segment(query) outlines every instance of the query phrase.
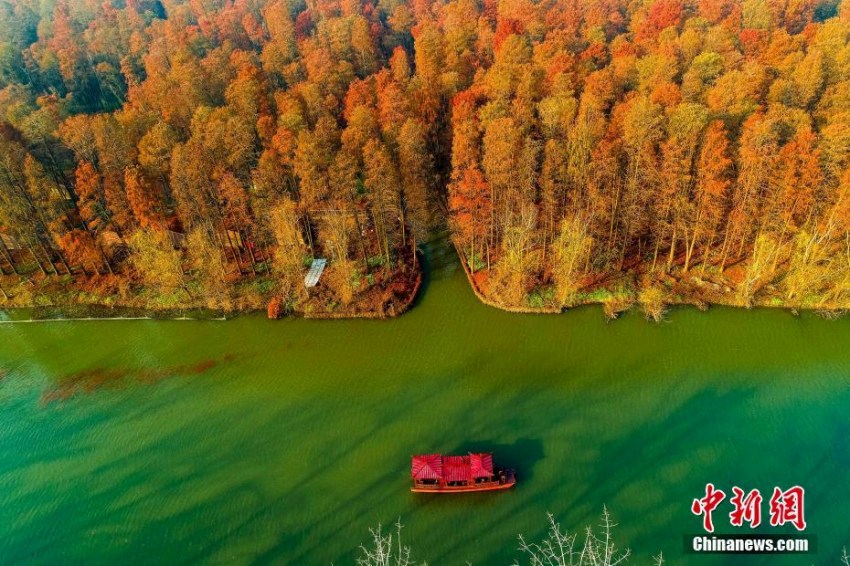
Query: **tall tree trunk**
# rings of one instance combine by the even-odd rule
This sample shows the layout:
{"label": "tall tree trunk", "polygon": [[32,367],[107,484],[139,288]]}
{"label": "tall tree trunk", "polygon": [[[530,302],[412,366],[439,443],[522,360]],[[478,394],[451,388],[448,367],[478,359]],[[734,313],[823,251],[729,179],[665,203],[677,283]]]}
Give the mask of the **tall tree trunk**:
{"label": "tall tree trunk", "polygon": [[64,170],[59,165],[54,153],[50,147],[49,144],[45,143],[45,148],[50,164],[49,169],[54,180],[60,190],[66,194],[67,198],[73,202],[74,207],[76,207],[77,196],[70,187],[72,186],[65,174]]}
{"label": "tall tree trunk", "polygon": [[229,229],[224,226],[224,231],[228,244],[227,246],[222,246],[230,250],[231,256],[234,260],[238,269],[240,276],[243,275],[242,267],[239,256],[231,238]]}
{"label": "tall tree trunk", "polygon": [[661,238],[656,237],[656,241],[653,254],[653,260],[650,272],[654,272],[656,268],[659,249],[660,247]]}
{"label": "tall tree trunk", "polygon": [[726,262],[728,250],[728,245],[730,241],[730,231],[728,226],[724,234],[724,240],[721,251],[720,270],[721,276],[725,270],[726,266]]}
{"label": "tall tree trunk", "polygon": [[[49,250],[45,248],[44,243],[40,240],[37,240],[38,244],[51,267],[55,272],[56,275],[59,275],[59,272],[55,265],[53,261],[52,255]],[[60,263],[64,265],[69,274],[73,274],[72,273],[67,263],[61,253],[57,253],[60,259]]]}
{"label": "tall tree trunk", "polygon": [[[495,238],[495,211],[497,206],[495,189],[492,183],[490,185],[490,220],[488,232],[488,240],[485,245],[487,254],[487,268],[489,272],[491,268],[490,257],[490,249],[494,246]],[[475,260],[473,255],[472,261],[474,266]]]}
{"label": "tall tree trunk", "polygon": [[[64,255],[61,251],[57,250],[57,254],[61,262],[68,272],[69,275],[71,275],[72,271]],[[43,248],[43,243],[42,246]]]}
{"label": "tall tree trunk", "polygon": [[366,251],[363,237],[362,228],[357,207],[354,201],[353,194],[349,193],[349,201],[351,205],[356,227],[357,233],[358,246],[360,250],[365,272],[369,273],[370,270],[368,262],[368,257]]}
{"label": "tall tree trunk", "polygon": [[0,237],[0,251],[2,251],[2,254],[7,261],[9,263],[14,274],[19,275],[15,262],[2,237]]}
{"label": "tall tree trunk", "polygon": [[[257,271],[256,258],[253,251],[254,245],[253,241],[250,241],[246,246],[248,253],[252,273],[255,278],[257,275]],[[243,234],[242,238],[244,243],[246,241]]]}
{"label": "tall tree trunk", "polygon": [[407,243],[406,234],[406,224],[405,203],[400,193],[399,198],[399,204],[400,216],[402,239],[402,246]]}
{"label": "tall tree trunk", "polygon": [[116,275],[103,249],[99,244],[95,244],[98,250],[100,256],[104,265],[106,266],[107,270],[110,275]]}
{"label": "tall tree trunk", "polygon": [[220,251],[218,255],[218,261],[223,274],[222,281],[224,281],[228,272],[221,255],[227,255],[226,247],[220,235],[208,218],[205,224],[206,224],[208,231],[208,237],[211,233],[215,240]]}
{"label": "tall tree trunk", "polygon": [[411,249],[413,257],[413,263],[414,267],[418,266],[417,242],[415,234],[411,230],[411,240],[412,244]]}
{"label": "tall tree trunk", "polygon": [[32,256],[35,260],[40,270],[45,277],[49,275],[49,274],[39,259],[37,254],[31,243],[27,240],[27,246]]}
{"label": "tall tree trunk", "polygon": [[700,277],[703,277],[708,264],[710,260],[711,247],[715,240],[716,234],[716,228],[717,227],[713,228],[710,236],[707,241],[707,245],[703,253],[702,262],[700,270]]}
{"label": "tall tree trunk", "polygon": [[378,236],[379,238],[379,248],[383,242],[383,252],[385,256],[387,270],[391,269],[390,260],[390,255],[388,243],[388,233],[385,218],[385,213],[383,203],[383,198],[378,199],[378,214],[380,221],[380,227]]}
{"label": "tall tree trunk", "polygon": [[685,263],[683,269],[683,273],[687,273],[689,269],[690,263],[693,253],[694,248],[696,244],[698,231],[698,227],[695,227],[693,236],[689,243],[686,239],[686,252]]}
{"label": "tall tree trunk", "polygon": [[272,257],[269,251],[268,245],[265,242],[263,245],[263,260],[265,271],[267,274],[271,273],[271,259]]}
{"label": "tall tree trunk", "polygon": [[667,268],[668,274],[672,268],[673,260],[674,262],[676,244],[677,240],[677,230],[675,227],[672,234],[670,249],[667,264]]}
{"label": "tall tree trunk", "polygon": [[738,246],[737,257],[739,258],[742,256],[744,248],[746,242],[746,238],[745,234],[741,234],[739,239]]}
{"label": "tall tree trunk", "polygon": [[315,259],[315,252],[313,239],[312,234],[312,230],[310,220],[308,215],[306,211],[302,213],[302,217],[304,222],[304,230],[307,236],[308,241],[308,245],[310,249],[312,259]]}
{"label": "tall tree trunk", "polygon": [[474,274],[475,272],[475,240],[474,229],[473,231],[471,241],[471,264],[469,263],[469,259],[467,267],[471,268],[471,273]]}
{"label": "tall tree trunk", "polygon": [[771,264],[771,271],[775,273],[783,243],[784,238],[790,225],[790,220],[786,220],[786,221],[783,225],[782,231],[778,240],[773,260]]}

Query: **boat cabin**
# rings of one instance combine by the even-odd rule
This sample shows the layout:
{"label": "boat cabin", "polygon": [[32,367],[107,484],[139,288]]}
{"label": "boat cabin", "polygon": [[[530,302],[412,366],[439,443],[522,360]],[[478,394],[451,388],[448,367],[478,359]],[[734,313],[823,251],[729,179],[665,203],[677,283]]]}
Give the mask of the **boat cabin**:
{"label": "boat cabin", "polygon": [[412,492],[461,492],[498,490],[512,487],[516,482],[514,470],[494,469],[492,453],[470,453],[466,455],[454,456],[446,456],[435,454],[413,456],[411,468],[413,483]]}

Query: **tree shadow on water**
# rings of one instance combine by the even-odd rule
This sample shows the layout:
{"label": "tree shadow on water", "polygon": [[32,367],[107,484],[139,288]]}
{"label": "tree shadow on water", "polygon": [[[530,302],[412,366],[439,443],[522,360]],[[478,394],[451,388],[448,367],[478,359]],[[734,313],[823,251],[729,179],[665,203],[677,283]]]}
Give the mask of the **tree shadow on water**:
{"label": "tree shadow on water", "polygon": [[420,246],[420,251],[417,256],[422,276],[420,287],[409,308],[414,309],[420,305],[428,291],[432,281],[443,279],[446,275],[447,270],[452,274],[459,266],[459,259],[449,241],[447,236],[438,236]]}

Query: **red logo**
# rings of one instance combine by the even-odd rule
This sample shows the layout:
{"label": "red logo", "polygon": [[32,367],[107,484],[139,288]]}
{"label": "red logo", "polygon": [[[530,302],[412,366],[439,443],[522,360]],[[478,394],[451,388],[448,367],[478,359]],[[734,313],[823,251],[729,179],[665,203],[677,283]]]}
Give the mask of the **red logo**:
{"label": "red logo", "polygon": [[744,490],[736,486],[732,488],[734,494],[730,501],[734,507],[733,511],[729,513],[730,519],[731,526],[741,527],[745,521],[749,524],[751,528],[755,528],[761,524],[761,504],[763,499],[758,489],[754,489],[745,495]]}
{"label": "red logo", "polygon": [[712,517],[712,513],[725,498],[725,493],[721,490],[715,490],[714,485],[710,483],[706,485],[706,493],[704,497],[700,499],[694,499],[691,509],[695,515],[703,515],[703,526],[704,530],[710,533],[714,531]]}
{"label": "red logo", "polygon": [[[806,529],[804,506],[805,489],[798,485],[784,491],[776,486],[769,501],[770,525],[775,527],[791,523],[799,532]],[[736,486],[732,488],[733,494],[729,501],[733,508],[729,513],[730,525],[734,527],[741,527],[746,523],[752,528],[758,527],[762,521],[762,506],[763,498],[758,488],[748,492]],[[714,484],[707,483],[704,497],[693,500],[691,508],[692,514],[703,517],[703,529],[709,533],[714,533],[713,513],[726,497],[725,492],[715,488]]]}
{"label": "red logo", "polygon": [[804,515],[804,489],[799,486],[795,486],[783,492],[779,487],[775,487],[770,502],[770,524],[773,526],[780,526],[790,522],[798,531],[803,531],[806,527],[806,523]]}

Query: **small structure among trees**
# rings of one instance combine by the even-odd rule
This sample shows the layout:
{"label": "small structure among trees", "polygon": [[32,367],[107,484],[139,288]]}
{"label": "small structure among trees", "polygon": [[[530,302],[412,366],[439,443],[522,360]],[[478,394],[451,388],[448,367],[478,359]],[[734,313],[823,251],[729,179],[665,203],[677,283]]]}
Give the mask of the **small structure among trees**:
{"label": "small structure among trees", "polygon": [[327,264],[327,260],[323,258],[315,258],[312,262],[310,267],[304,279],[304,284],[307,289],[314,287],[318,284],[320,278]]}

